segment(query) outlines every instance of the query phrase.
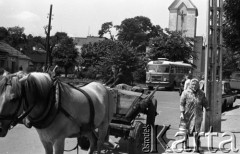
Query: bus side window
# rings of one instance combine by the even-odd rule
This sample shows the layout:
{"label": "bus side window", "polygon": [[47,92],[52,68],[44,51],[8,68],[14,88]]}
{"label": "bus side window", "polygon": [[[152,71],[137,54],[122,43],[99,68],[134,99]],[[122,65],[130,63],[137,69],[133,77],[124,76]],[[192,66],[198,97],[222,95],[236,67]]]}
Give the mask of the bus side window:
{"label": "bus side window", "polygon": [[176,72],[174,73],[180,73],[180,67],[177,66],[176,68]]}
{"label": "bus side window", "polygon": [[179,73],[183,73],[183,68],[181,67],[179,67]]}
{"label": "bus side window", "polygon": [[174,69],[176,68],[172,67],[171,68],[170,73],[174,73]]}
{"label": "bus side window", "polygon": [[184,74],[184,67],[181,67],[181,74]]}
{"label": "bus side window", "polygon": [[165,72],[165,73],[169,73],[169,67],[166,67]]}

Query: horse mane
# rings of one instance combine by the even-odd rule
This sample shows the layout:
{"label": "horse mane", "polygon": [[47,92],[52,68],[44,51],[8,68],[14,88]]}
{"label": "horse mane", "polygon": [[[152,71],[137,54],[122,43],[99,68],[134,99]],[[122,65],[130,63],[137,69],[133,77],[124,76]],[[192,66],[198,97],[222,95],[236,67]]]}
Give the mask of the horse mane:
{"label": "horse mane", "polygon": [[46,98],[48,96],[49,90],[50,90],[52,85],[52,81],[49,75],[46,73],[32,72],[34,73],[30,73],[27,78],[27,82],[25,83],[25,87],[33,96],[38,96],[40,98]]}

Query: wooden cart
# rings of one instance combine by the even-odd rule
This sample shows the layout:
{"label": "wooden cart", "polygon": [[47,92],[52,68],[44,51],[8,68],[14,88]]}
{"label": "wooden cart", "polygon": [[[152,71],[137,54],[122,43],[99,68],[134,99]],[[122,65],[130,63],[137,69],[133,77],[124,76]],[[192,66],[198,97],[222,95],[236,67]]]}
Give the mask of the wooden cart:
{"label": "wooden cart", "polygon": [[[120,137],[128,141],[128,153],[133,154],[138,154],[142,153],[143,137],[143,129],[144,125],[150,125],[154,126],[155,121],[155,117],[157,114],[157,101],[154,97],[154,93],[156,92],[157,88],[149,94],[147,94],[136,92],[125,90],[115,89],[111,89],[112,94],[113,92],[114,98],[114,103],[116,107],[115,106],[114,116],[110,124],[109,129],[109,135],[115,136],[116,137]],[[87,140],[82,137],[78,141],[85,140],[83,141],[78,143],[81,148],[87,150],[89,146],[89,144]],[[146,119],[144,120],[145,122],[139,120],[138,118],[141,113],[146,115]]]}
{"label": "wooden cart", "polygon": [[[112,90],[116,92],[114,92],[114,98],[118,101],[114,101],[116,102],[116,109],[113,120],[111,121],[109,130],[109,134],[114,136],[116,137],[120,137],[125,139],[128,140],[128,149],[129,153],[141,153],[142,151],[143,137],[143,126],[146,125],[150,125],[154,126],[155,121],[155,117],[157,114],[157,101],[154,97],[154,93],[156,92],[157,88],[149,94],[145,94],[141,93],[116,89],[118,90]],[[146,120],[138,120],[138,117],[141,113],[146,115]]]}

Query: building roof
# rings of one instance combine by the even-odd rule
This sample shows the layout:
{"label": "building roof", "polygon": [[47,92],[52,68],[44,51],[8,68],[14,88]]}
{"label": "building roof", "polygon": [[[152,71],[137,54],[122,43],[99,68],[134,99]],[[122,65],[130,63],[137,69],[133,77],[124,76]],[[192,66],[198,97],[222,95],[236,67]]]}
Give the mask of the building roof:
{"label": "building roof", "polygon": [[196,10],[196,16],[198,16],[198,10],[196,6],[195,6],[191,0],[174,0],[174,2],[170,5],[168,9],[171,10],[178,10],[180,6],[181,7],[183,4],[185,5],[187,9],[192,10]]}
{"label": "building roof", "polygon": [[19,51],[12,47],[8,44],[2,41],[0,41],[0,52],[8,54],[11,56],[20,58],[21,59],[25,59],[30,60],[30,58]]}
{"label": "building roof", "polygon": [[26,52],[27,56],[29,56],[32,60],[33,62],[40,63],[44,63],[46,60],[46,51],[42,49],[36,49],[31,52],[27,53]]}
{"label": "building roof", "polygon": [[75,43],[77,44],[75,45],[81,46],[85,45],[83,44],[94,43],[100,41],[106,40],[106,38],[103,38],[91,36],[87,36],[86,38],[82,37],[73,37],[74,44]]}

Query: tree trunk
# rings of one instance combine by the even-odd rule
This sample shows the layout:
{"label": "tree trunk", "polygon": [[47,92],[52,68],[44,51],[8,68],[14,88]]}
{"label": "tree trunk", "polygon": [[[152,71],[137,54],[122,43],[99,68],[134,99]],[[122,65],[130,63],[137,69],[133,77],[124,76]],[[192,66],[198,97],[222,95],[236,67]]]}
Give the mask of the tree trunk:
{"label": "tree trunk", "polygon": [[67,77],[68,73],[68,68],[65,67],[64,70],[65,68],[65,77]]}

